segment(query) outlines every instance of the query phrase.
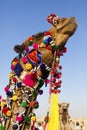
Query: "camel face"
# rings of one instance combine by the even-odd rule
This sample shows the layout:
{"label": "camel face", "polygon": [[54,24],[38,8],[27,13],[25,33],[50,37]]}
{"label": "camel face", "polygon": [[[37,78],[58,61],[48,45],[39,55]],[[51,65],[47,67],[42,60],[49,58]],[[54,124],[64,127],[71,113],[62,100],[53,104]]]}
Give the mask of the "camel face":
{"label": "camel face", "polygon": [[54,27],[53,26],[50,30],[52,36],[55,40],[55,43],[57,47],[61,50],[61,49],[66,43],[69,37],[71,37],[74,33],[77,27],[77,23],[74,17],[69,17],[71,18],[61,18],[59,23],[56,28],[56,31]]}

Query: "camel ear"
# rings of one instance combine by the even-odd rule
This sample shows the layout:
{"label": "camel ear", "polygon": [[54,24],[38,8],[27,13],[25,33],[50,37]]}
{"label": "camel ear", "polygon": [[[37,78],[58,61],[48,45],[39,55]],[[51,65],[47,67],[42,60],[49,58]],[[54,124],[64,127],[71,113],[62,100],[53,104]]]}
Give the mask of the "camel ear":
{"label": "camel ear", "polygon": [[59,107],[61,107],[61,104],[58,104]]}
{"label": "camel ear", "polygon": [[22,45],[15,45],[14,47],[14,51],[17,53],[22,53],[24,48],[23,47]]}
{"label": "camel ear", "polygon": [[68,108],[69,107],[69,103],[67,103]]}

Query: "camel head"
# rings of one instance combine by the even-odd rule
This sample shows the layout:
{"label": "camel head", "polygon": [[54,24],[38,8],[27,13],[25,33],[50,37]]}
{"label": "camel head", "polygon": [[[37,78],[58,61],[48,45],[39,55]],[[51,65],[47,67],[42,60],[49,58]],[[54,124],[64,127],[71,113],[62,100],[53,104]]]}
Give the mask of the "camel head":
{"label": "camel head", "polygon": [[[38,49],[38,50],[41,54],[41,57],[44,63],[48,65],[50,68],[52,65],[53,57],[53,53],[51,47],[52,49],[53,45],[55,45],[58,51],[59,50],[61,51],[66,44],[68,39],[73,35],[77,27],[77,23],[74,17],[69,17],[71,18],[60,18],[58,23],[55,28],[55,26],[53,26],[46,32],[50,32],[50,34],[52,38],[53,43],[50,43],[52,44],[46,46],[42,45],[42,44],[44,37],[45,32],[38,33],[34,35],[33,36],[33,43],[38,43],[40,45]],[[29,44],[30,38],[31,37],[27,38],[21,45],[16,45],[14,48],[15,52],[20,53],[22,53]]]}

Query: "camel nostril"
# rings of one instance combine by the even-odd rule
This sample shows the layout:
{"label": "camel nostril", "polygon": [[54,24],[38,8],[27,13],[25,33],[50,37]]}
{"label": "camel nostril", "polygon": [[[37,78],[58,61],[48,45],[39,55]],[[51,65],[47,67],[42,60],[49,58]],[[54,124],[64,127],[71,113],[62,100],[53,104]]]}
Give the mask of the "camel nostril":
{"label": "camel nostril", "polygon": [[66,112],[68,110],[65,108],[63,108],[63,111]]}

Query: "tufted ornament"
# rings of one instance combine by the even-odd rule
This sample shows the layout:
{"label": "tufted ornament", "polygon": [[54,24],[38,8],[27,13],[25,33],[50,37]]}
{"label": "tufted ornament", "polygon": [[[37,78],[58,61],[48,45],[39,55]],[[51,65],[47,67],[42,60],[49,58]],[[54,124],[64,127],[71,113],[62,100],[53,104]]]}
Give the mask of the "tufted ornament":
{"label": "tufted ornament", "polygon": [[13,67],[14,66],[18,63],[14,61],[12,63]]}
{"label": "tufted ornament", "polygon": [[23,118],[20,114],[20,116],[16,116],[16,121],[20,122],[24,119]]}
{"label": "tufted ornament", "polygon": [[9,88],[7,85],[4,89],[5,93],[6,92],[10,89]]}
{"label": "tufted ornament", "polygon": [[39,108],[39,102],[36,101],[34,105],[35,110],[36,109]]}
{"label": "tufted ornament", "polygon": [[43,90],[39,90],[38,93],[40,95],[44,94],[43,93]]}
{"label": "tufted ornament", "polygon": [[22,107],[26,107],[27,106],[27,102],[26,101],[22,101],[21,104]]}
{"label": "tufted ornament", "polygon": [[17,82],[17,87],[20,88],[22,87],[22,83],[21,82]]}
{"label": "tufted ornament", "polygon": [[29,46],[32,46],[33,42],[31,39],[28,43]]}
{"label": "tufted ornament", "polygon": [[38,93],[37,91],[34,91],[33,94],[34,97],[37,97]]}
{"label": "tufted ornament", "polygon": [[26,53],[29,53],[29,48],[28,45],[25,49]]}
{"label": "tufted ornament", "polygon": [[15,101],[19,98],[15,95],[13,97],[12,95],[12,100]]}
{"label": "tufted ornament", "polygon": [[9,109],[7,108],[9,107],[5,107],[2,109],[2,113],[6,114]]}
{"label": "tufted ornament", "polygon": [[33,46],[34,49],[38,49],[39,48],[39,44],[38,43],[34,43]]}
{"label": "tufted ornament", "polygon": [[36,116],[31,116],[31,120],[34,121],[36,121]]}
{"label": "tufted ornament", "polygon": [[12,64],[10,68],[13,70],[14,70],[15,66],[13,65]]}
{"label": "tufted ornament", "polygon": [[27,86],[29,87],[33,87],[35,85],[35,81],[32,79],[32,75],[31,74],[27,74],[27,76],[26,74],[22,82]]}
{"label": "tufted ornament", "polygon": [[1,101],[1,107],[4,107],[6,104],[6,102]]}
{"label": "tufted ornament", "polygon": [[9,75],[10,80],[12,78],[14,74],[11,72]]}
{"label": "tufted ornament", "polygon": [[30,107],[34,107],[34,101],[32,101],[29,103]]}
{"label": "tufted ornament", "polygon": [[24,122],[29,122],[31,118],[29,116],[25,116],[24,118]]}
{"label": "tufted ornament", "polygon": [[6,113],[7,116],[10,117],[12,113],[11,110],[8,110]]}
{"label": "tufted ornament", "polygon": [[18,76],[20,76],[20,75],[23,70],[22,66],[20,65],[22,64],[17,63],[14,69],[15,74]]}
{"label": "tufted ornament", "polygon": [[12,97],[12,92],[8,91],[7,90],[6,94],[8,97]]}
{"label": "tufted ornament", "polygon": [[1,101],[2,97],[0,94],[0,99]]}
{"label": "tufted ornament", "polygon": [[28,62],[27,57],[25,55],[23,58],[22,56],[22,61],[24,64]]}
{"label": "tufted ornament", "polygon": [[28,71],[32,69],[32,64],[30,63],[26,63],[26,65],[25,66]]}

